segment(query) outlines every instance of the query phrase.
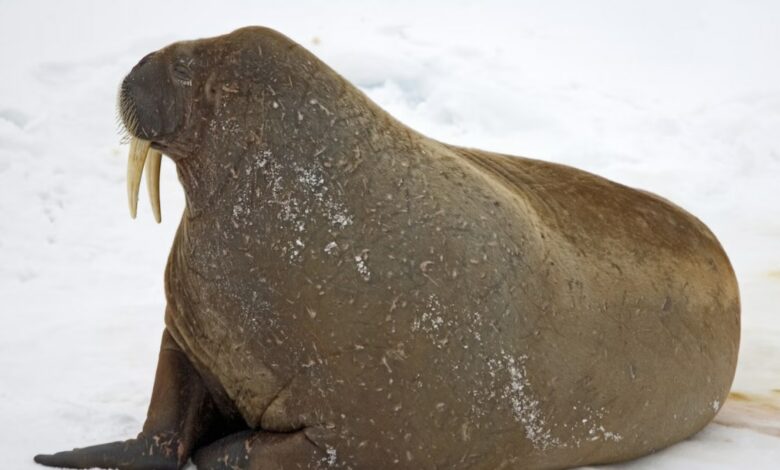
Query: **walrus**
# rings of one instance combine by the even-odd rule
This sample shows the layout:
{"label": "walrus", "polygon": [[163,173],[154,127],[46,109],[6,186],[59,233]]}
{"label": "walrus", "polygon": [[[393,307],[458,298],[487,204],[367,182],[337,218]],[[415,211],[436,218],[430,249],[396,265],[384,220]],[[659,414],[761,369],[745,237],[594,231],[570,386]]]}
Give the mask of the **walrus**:
{"label": "walrus", "polygon": [[428,138],[400,123],[303,47],[270,28],[250,27],[214,38],[174,43],[141,59],[122,82],[119,94],[120,116],[131,138],[128,179],[131,214],[135,216],[140,178],[145,164],[155,216],[159,216],[159,161],[164,154],[174,161],[187,201],[165,270],[165,327],[148,415],[141,433],[134,439],[35,457],[44,466],[176,469],[192,460],[199,469],[343,468],[474,469],[558,468],[624,461],[662,449],[697,432],[711,420],[725,400],[735,372],[740,330],[739,298],[735,274],[719,242],[701,221],[667,200],[567,166],[450,145]]}

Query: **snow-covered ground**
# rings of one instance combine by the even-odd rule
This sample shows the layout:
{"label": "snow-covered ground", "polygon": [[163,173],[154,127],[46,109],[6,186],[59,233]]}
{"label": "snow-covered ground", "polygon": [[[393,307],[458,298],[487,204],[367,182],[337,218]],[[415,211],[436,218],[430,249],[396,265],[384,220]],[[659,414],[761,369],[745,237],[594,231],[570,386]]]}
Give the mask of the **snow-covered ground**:
{"label": "snow-covered ground", "polygon": [[773,1],[676,1],[396,2],[327,2],[284,5],[279,2],[202,2],[0,1],[0,454],[3,468],[33,469],[32,455],[133,436],[143,424],[162,329],[164,264],[184,200],[170,161],[162,165],[163,224],[156,225],[144,200],[135,222],[127,214],[125,190],[126,147],[120,145],[115,118],[115,91],[124,74],[145,54],[172,41],[219,34],[250,23],[273,27],[308,47],[401,120],[424,133],[449,142],[567,163],[665,196],[701,217],[721,239],[737,270],[743,297],[743,341],[735,389],[763,402],[755,421],[771,428],[764,433],[715,423],[688,441],[622,468],[779,468],[780,430],[780,155],[780,3]]}

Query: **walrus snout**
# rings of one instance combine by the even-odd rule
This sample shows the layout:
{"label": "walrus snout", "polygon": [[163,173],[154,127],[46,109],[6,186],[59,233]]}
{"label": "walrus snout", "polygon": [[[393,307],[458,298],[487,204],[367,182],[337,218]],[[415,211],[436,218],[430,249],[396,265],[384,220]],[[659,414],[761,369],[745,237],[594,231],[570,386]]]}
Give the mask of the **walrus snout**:
{"label": "walrus snout", "polygon": [[128,131],[133,135],[144,140],[153,140],[173,134],[177,129],[180,123],[181,107],[170,73],[169,68],[159,53],[153,53],[144,57],[131,71],[125,78],[120,86],[119,99],[119,110],[121,118]]}
{"label": "walrus snout", "polygon": [[159,223],[161,219],[159,196],[159,175],[162,155],[157,148],[152,148],[152,143],[163,144],[173,140],[177,132],[183,127],[185,120],[184,111],[188,90],[192,85],[192,73],[188,61],[180,56],[171,59],[167,49],[148,54],[139,61],[121,83],[118,98],[118,110],[121,120],[131,137],[127,176],[127,189],[131,217],[136,217],[140,180],[145,167],[147,176],[147,185],[155,219]]}

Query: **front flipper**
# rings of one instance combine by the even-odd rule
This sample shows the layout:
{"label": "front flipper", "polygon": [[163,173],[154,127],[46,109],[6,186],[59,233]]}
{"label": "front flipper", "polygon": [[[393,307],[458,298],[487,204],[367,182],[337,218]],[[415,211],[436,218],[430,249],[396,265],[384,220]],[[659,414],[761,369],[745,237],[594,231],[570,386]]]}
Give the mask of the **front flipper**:
{"label": "front flipper", "polygon": [[282,470],[320,468],[324,464],[335,464],[336,454],[331,450],[319,448],[306,434],[307,430],[288,433],[278,433],[259,431],[244,431],[223,438],[195,452],[193,460],[199,470]]}
{"label": "front flipper", "polygon": [[215,430],[215,422],[222,418],[200,376],[167,330],[163,336],[153,391],[147,417],[142,431],[137,438],[62,452],[51,455],[38,455],[34,459],[37,463],[48,466],[72,468],[118,468],[123,470],[170,469],[180,468],[188,460],[193,448]]}
{"label": "front flipper", "polygon": [[148,437],[142,434],[135,439],[104,444],[61,452],[51,455],[38,455],[34,457],[34,461],[45,466],[71,468],[117,468],[121,470],[174,470],[179,468],[178,455],[179,440],[171,436],[154,436]]}

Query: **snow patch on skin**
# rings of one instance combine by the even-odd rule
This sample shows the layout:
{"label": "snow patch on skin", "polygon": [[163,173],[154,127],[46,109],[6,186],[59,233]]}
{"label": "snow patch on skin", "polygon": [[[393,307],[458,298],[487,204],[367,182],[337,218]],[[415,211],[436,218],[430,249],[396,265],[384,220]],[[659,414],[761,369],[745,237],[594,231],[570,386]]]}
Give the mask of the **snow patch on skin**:
{"label": "snow patch on skin", "polygon": [[366,265],[365,254],[361,254],[354,257],[354,262],[355,260],[357,270],[361,277],[365,281],[369,281],[371,277],[371,273]]}
{"label": "snow patch on skin", "polygon": [[337,450],[333,447],[327,445],[325,450],[326,456],[319,461],[329,467],[334,467],[338,461]]}
{"label": "snow patch on skin", "polygon": [[330,241],[324,248],[324,252],[328,254],[328,255],[332,255],[336,253],[338,250],[338,246],[336,242],[334,241]]}
{"label": "snow patch on skin", "polygon": [[[581,447],[583,442],[600,440],[619,442],[624,438],[619,434],[609,431],[601,423],[606,414],[606,409],[593,410],[587,406],[581,406],[579,412],[584,415],[580,422],[559,424],[550,422],[543,414],[540,400],[536,396],[530,383],[525,365],[528,356],[524,355],[516,357],[502,351],[500,356],[487,360],[488,372],[493,380],[506,380],[505,386],[500,387],[499,397],[508,403],[515,420],[522,425],[526,437],[537,450],[547,450],[552,448]],[[479,401],[495,397],[495,392],[491,392],[488,398],[482,392],[475,390],[470,394],[475,401]],[[564,439],[554,436],[553,430],[563,428],[562,434],[569,437]],[[476,406],[471,409],[478,416],[484,416],[485,412]],[[578,407],[574,406],[574,411],[578,411]]]}
{"label": "snow patch on skin", "polygon": [[[253,187],[248,183],[252,180],[248,178],[255,171],[261,170],[267,163],[272,154],[267,150],[254,158],[244,170],[244,175],[243,184],[239,181],[240,189],[236,202],[233,206],[231,222],[234,228],[254,226],[254,221],[252,217],[252,209],[258,194],[253,194]],[[236,180],[240,179],[240,172],[234,169],[230,173],[232,178]]]}
{"label": "snow patch on skin", "polygon": [[325,185],[324,173],[321,167],[317,164],[308,168],[295,167],[298,174],[298,181],[301,185],[304,195],[311,196],[324,207],[326,217],[331,225],[337,228],[344,228],[352,223],[352,217],[346,210],[343,204],[332,197],[329,187]]}
{"label": "snow patch on skin", "polygon": [[430,294],[423,307],[420,316],[414,319],[411,328],[411,332],[421,332],[426,334],[431,340],[436,347],[440,349],[447,344],[447,339],[439,336],[441,332],[447,332],[441,328],[446,325],[448,328],[452,326],[452,322],[444,319],[444,309],[438,297],[434,294]]}
{"label": "snow patch on skin", "polygon": [[562,444],[560,440],[552,435],[552,431],[542,413],[540,403],[534,396],[527,378],[527,374],[524,363],[528,356],[521,356],[517,359],[502,351],[502,357],[498,359],[491,359],[488,364],[492,375],[499,369],[506,370],[509,375],[509,381],[502,393],[502,398],[508,400],[511,405],[511,409],[516,420],[523,425],[526,437],[536,449],[545,450],[552,447],[560,447]]}
{"label": "snow patch on skin", "polygon": [[338,227],[343,228],[351,224],[353,220],[351,216],[341,212],[337,207],[329,207],[332,211],[330,219],[332,224],[336,225]]}
{"label": "snow patch on skin", "polygon": [[320,225],[323,218],[330,226],[342,230],[353,223],[353,217],[342,201],[338,199],[338,191],[334,191],[327,183],[327,175],[319,161],[315,160],[306,167],[297,165],[291,169],[294,176],[288,177],[290,168],[286,168],[282,163],[273,158],[270,151],[266,150],[258,156],[255,168],[264,172],[268,179],[272,197],[265,203],[279,205],[277,218],[295,237],[286,242],[275,245],[276,249],[289,256],[290,261],[297,261],[303,252],[306,227]]}
{"label": "snow patch on skin", "polygon": [[581,447],[583,442],[600,440],[618,442],[622,441],[623,437],[619,434],[608,430],[601,424],[607,413],[606,408],[602,407],[595,410],[586,405],[581,405],[572,407],[576,412],[579,408],[585,412],[585,416],[580,422],[568,423],[564,423],[561,427],[565,428],[571,437],[562,447],[572,445],[576,447]]}
{"label": "snow patch on skin", "polygon": [[[595,441],[600,439],[609,440],[617,443],[623,439],[620,434],[607,431],[600,422],[604,417],[606,413],[605,408],[595,411],[591,410],[586,407],[588,414],[588,418],[583,418],[582,422],[584,429],[587,429],[587,441]],[[578,448],[582,441],[577,438],[574,442]],[[576,425],[574,428],[577,429]]]}

